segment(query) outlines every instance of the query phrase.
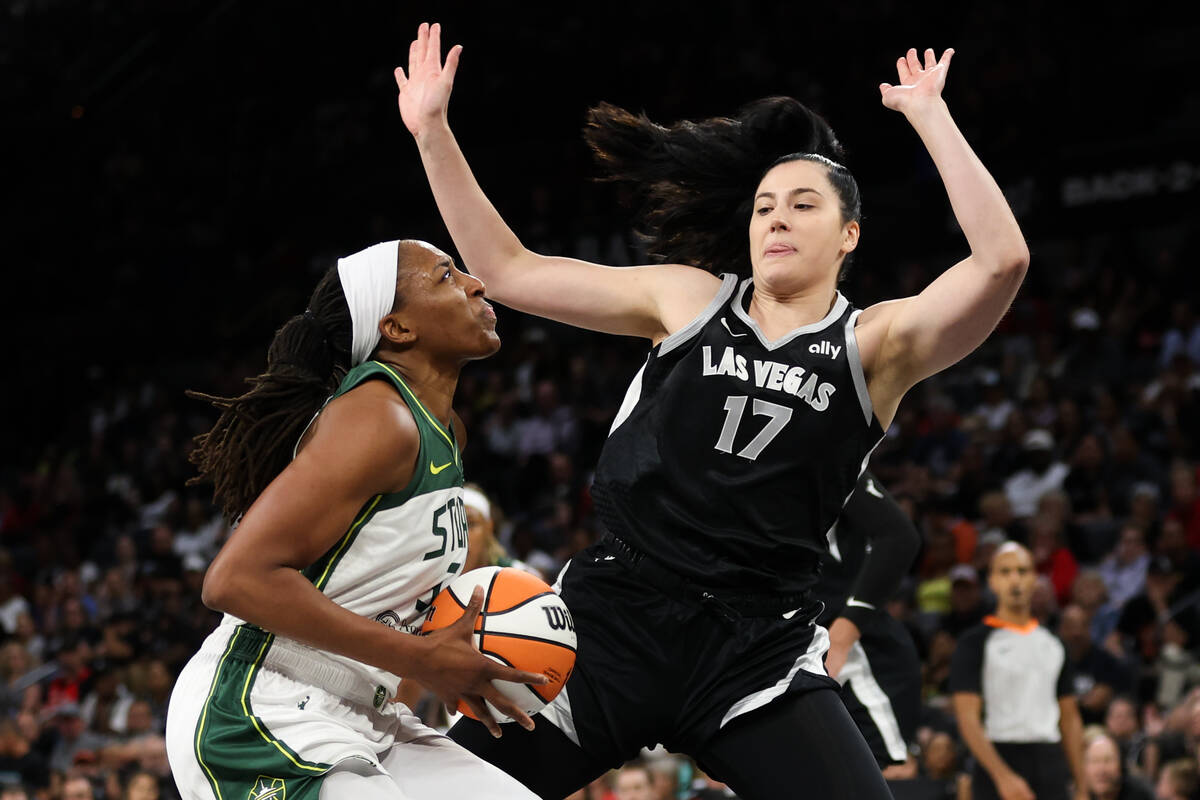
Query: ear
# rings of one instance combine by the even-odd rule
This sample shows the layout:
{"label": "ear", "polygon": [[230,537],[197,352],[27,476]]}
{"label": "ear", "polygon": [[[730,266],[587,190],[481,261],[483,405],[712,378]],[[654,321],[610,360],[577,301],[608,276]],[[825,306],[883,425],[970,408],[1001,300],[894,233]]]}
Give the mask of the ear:
{"label": "ear", "polygon": [[394,312],[380,320],[379,327],[382,339],[391,343],[401,349],[408,349],[418,341],[418,333],[407,326],[401,316],[401,312]]}
{"label": "ear", "polygon": [[850,221],[844,226],[843,233],[843,240],[841,248],[841,252],[847,254],[855,250],[859,241],[861,230],[859,223],[856,221]]}

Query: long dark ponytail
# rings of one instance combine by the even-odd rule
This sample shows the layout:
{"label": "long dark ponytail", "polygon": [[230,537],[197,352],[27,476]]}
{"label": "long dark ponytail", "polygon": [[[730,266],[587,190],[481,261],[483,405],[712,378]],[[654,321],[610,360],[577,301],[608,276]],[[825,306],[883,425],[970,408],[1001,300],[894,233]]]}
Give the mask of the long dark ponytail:
{"label": "long dark ponytail", "polygon": [[246,380],[251,388],[239,397],[226,398],[193,391],[186,393],[192,398],[207,401],[222,412],[211,430],[194,438],[196,446],[188,457],[200,473],[187,483],[213,482],[214,500],[230,521],[237,519],[289,462],[298,437],[329,395],[333,393],[349,369],[352,328],[351,317],[335,265],[318,282],[305,312],[292,317],[277,331],[269,347],[266,372]]}
{"label": "long dark ponytail", "polygon": [[[654,262],[690,264],[716,273],[727,271],[749,276],[750,268],[746,233],[755,188],[767,170],[783,157],[811,153],[835,163],[845,177],[850,175],[841,164],[845,155],[830,125],[819,115],[791,97],[769,97],[747,104],[734,118],[718,117],[696,122],[684,121],[665,127],[616,106],[604,103],[589,110],[584,135],[602,171],[601,180],[619,183],[630,189],[634,197],[637,233]],[[856,183],[853,203],[842,195],[843,214],[848,206],[858,207]],[[840,195],[845,181],[834,180]]]}

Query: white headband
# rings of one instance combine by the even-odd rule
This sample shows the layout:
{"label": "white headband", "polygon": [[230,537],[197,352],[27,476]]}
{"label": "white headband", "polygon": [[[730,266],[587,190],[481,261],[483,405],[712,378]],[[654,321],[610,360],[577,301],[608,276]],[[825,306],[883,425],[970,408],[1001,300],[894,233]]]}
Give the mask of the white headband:
{"label": "white headband", "polygon": [[487,519],[491,520],[491,512],[490,503],[483,493],[475,489],[468,487],[464,487],[463,492],[463,502],[466,507],[473,508],[483,515]]}
{"label": "white headband", "polygon": [[375,245],[338,260],[338,271],[341,284],[350,312],[352,323],[352,367],[365,362],[380,340],[379,322],[393,308],[398,276],[398,241],[390,241]]}

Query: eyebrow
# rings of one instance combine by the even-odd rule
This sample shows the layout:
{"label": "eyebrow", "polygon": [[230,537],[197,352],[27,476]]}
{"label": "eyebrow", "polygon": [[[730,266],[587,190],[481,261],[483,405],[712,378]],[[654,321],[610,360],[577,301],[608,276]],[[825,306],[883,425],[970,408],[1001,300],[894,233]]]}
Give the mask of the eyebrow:
{"label": "eyebrow", "polygon": [[431,272],[446,267],[453,266],[453,261],[448,258],[444,258],[438,260],[431,269]]}
{"label": "eyebrow", "polygon": [[[788,192],[788,196],[794,196],[806,193],[813,193],[822,196],[821,192],[813,188],[807,187],[799,187]],[[777,199],[775,193],[771,192],[760,192],[755,198],[756,201],[761,198]]]}

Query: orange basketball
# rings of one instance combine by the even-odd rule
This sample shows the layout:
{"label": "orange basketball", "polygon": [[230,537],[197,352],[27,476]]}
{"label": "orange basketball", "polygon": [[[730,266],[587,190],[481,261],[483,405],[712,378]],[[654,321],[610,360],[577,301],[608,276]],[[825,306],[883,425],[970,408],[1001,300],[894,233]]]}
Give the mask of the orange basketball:
{"label": "orange basketball", "polygon": [[[565,686],[575,663],[577,639],[572,618],[560,596],[538,577],[511,567],[483,567],[461,575],[436,596],[429,618],[422,627],[422,634],[446,627],[461,617],[476,586],[482,586],[485,592],[482,610],[475,623],[474,644],[482,653],[499,662],[522,670],[545,674],[550,682],[541,686],[502,681],[493,682],[502,693],[528,713],[535,713],[545,707]],[[489,703],[489,710],[498,721],[510,721],[510,717],[501,713]],[[476,718],[461,701],[459,711]]]}

